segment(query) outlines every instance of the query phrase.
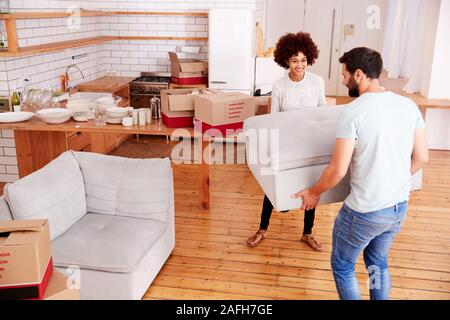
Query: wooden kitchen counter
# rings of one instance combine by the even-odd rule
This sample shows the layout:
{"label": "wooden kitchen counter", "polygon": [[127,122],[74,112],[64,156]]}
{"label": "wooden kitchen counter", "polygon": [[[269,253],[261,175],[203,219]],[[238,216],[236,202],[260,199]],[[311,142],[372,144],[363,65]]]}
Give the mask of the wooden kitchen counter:
{"label": "wooden kitchen counter", "polygon": [[166,136],[174,134],[179,137],[201,137],[201,133],[194,133],[194,128],[169,128],[164,125],[161,120],[153,120],[152,123],[142,126],[137,125],[126,127],[120,124],[107,124],[104,126],[96,126],[93,120],[85,122],[78,122],[74,120],[70,120],[64,123],[58,124],[48,124],[34,117],[28,121],[13,123],[0,123],[0,130],[6,130],[4,129],[23,131],[36,131],[59,132],[80,132],[103,133],[130,134],[155,135]]}
{"label": "wooden kitchen counter", "polygon": [[130,77],[110,77],[104,76],[94,80],[81,83],[77,86],[79,91],[86,92],[107,92],[114,93],[126,87],[128,87],[130,82],[136,78]]}
{"label": "wooden kitchen counter", "polygon": [[[136,125],[129,127],[125,127],[120,124],[108,124],[104,126],[96,126],[92,120],[87,122],[79,122],[71,120],[61,124],[48,124],[37,118],[33,118],[28,121],[15,123],[0,123],[0,130],[14,130],[19,176],[21,178],[41,168],[64,152],[70,150],[87,151],[105,153],[100,146],[112,144],[110,139],[120,136],[133,134],[144,135],[171,136],[182,138],[201,138],[202,155],[206,155],[212,152],[209,146],[213,139],[204,136],[193,128],[169,128],[164,125],[161,120],[155,120],[150,124],[143,126]],[[202,158],[199,168],[199,201],[202,208],[209,209],[211,192],[210,183],[210,164]]]}

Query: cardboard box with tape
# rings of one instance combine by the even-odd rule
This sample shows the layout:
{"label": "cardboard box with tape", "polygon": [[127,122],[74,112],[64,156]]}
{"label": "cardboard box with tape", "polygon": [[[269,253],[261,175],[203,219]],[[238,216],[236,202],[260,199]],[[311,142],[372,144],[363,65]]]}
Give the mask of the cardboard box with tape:
{"label": "cardboard box with tape", "polygon": [[193,121],[195,104],[194,99],[196,96],[200,96],[220,93],[220,91],[200,88],[194,88],[190,89],[183,89],[161,90],[161,110],[163,122],[165,126],[172,128],[189,127],[193,127]]}
{"label": "cardboard box with tape", "polygon": [[255,115],[255,101],[254,97],[240,93],[223,93],[219,94],[195,96],[195,120],[201,127],[203,132],[210,129],[217,129],[224,135],[228,134],[230,130],[238,130],[242,129],[244,120]]}
{"label": "cardboard box with tape", "polygon": [[14,221],[0,221],[0,299],[43,299],[46,288],[53,272],[53,268],[49,230],[49,224],[47,220],[18,220]]}
{"label": "cardboard box with tape", "polygon": [[175,52],[169,52],[169,57],[171,65],[171,72],[172,82],[183,85],[208,84],[208,62],[195,59],[179,59]]}

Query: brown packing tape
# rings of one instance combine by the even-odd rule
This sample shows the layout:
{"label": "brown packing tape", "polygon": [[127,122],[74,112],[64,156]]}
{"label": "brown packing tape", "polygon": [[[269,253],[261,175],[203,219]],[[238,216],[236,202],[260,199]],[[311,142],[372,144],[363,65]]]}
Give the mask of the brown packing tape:
{"label": "brown packing tape", "polygon": [[45,226],[47,220],[43,219],[38,219],[40,220],[23,220],[1,221],[0,224],[0,233],[12,232],[19,231],[42,231],[42,230]]}
{"label": "brown packing tape", "polygon": [[16,231],[9,234],[8,238],[4,241],[2,245],[6,247],[17,246],[26,246],[32,244],[36,242],[40,236],[40,231],[32,231],[26,230],[28,231]]}

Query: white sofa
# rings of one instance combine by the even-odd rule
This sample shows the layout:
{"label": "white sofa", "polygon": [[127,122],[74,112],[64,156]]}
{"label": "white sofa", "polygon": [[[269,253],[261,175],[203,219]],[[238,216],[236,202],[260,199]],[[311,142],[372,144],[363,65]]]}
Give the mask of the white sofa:
{"label": "white sofa", "polygon": [[169,159],[130,159],[91,153],[67,151],[41,169],[11,184],[5,186],[5,196],[0,198],[0,220],[23,219],[40,219],[44,218],[49,220],[53,259],[55,267],[62,272],[79,270],[81,299],[141,299],[174,248],[175,241],[173,181],[171,165]]}
{"label": "white sofa", "polygon": [[[245,120],[244,129],[246,144],[246,155],[249,168],[277,211],[289,210],[299,208],[301,204],[301,199],[290,199],[291,195],[305,188],[312,186],[320,177],[323,171],[330,162],[334,147],[337,122],[345,106],[328,106],[319,108],[306,108],[295,111],[283,112],[252,117]],[[321,195],[320,204],[334,203],[343,201],[350,192],[349,180],[350,176],[348,172],[344,179],[337,186]],[[417,190],[421,188],[422,175],[420,171],[413,177],[412,190]]]}

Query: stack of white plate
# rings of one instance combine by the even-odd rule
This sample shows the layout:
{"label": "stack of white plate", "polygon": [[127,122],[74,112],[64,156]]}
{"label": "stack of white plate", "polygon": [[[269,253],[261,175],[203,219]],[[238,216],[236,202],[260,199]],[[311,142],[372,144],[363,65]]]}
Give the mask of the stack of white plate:
{"label": "stack of white plate", "polygon": [[106,122],[111,123],[121,123],[123,118],[130,116],[130,115],[132,108],[128,107],[109,107],[111,108],[107,108],[105,113],[106,117]]}
{"label": "stack of white plate", "polygon": [[87,121],[89,117],[89,107],[91,102],[89,100],[83,99],[78,99],[76,100],[69,100],[67,104],[67,109],[71,110],[73,112],[73,116],[74,120],[79,121]]}

